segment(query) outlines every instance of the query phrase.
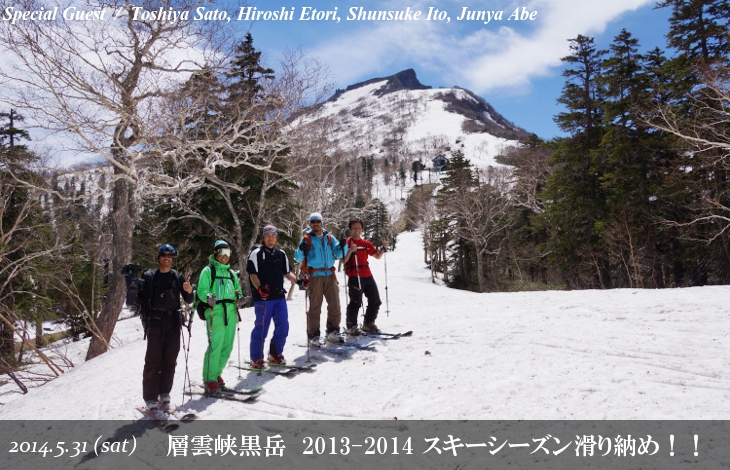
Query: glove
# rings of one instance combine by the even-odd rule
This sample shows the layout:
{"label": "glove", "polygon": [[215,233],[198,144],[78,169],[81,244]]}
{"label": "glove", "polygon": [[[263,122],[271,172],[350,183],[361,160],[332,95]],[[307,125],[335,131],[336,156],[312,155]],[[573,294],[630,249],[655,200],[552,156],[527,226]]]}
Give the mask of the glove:
{"label": "glove", "polygon": [[303,277],[297,281],[297,285],[298,285],[300,290],[302,290],[306,289],[309,285],[309,280],[307,277]]}
{"label": "glove", "polygon": [[258,289],[259,294],[263,300],[266,300],[270,294],[270,288],[266,285],[261,285]]}
{"label": "glove", "polygon": [[300,245],[299,244],[299,248],[304,254],[308,253],[311,247],[310,246],[306,241],[302,241]]}
{"label": "glove", "polygon": [[207,296],[207,303],[210,307],[214,307],[216,305],[217,301],[216,295],[212,293]]}

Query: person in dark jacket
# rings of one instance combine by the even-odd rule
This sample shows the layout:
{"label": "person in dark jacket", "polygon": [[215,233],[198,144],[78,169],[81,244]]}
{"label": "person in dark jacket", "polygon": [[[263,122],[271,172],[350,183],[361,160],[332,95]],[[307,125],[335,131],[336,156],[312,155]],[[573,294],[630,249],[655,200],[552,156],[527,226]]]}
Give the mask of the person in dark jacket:
{"label": "person in dark jacket", "polygon": [[182,318],[180,296],[187,304],[193,301],[191,281],[170,267],[178,253],[170,244],[163,244],[158,251],[158,270],[148,270],[143,273],[144,287],[139,291],[137,299],[147,340],[147,345],[143,375],[143,398],[149,411],[155,414],[161,408],[166,411],[170,410],[171,402],[170,397],[180,345]]}
{"label": "person in dark jacket", "polygon": [[294,284],[297,280],[292,271],[287,255],[277,247],[277,228],[271,225],[264,227],[262,245],[253,250],[248,260],[246,270],[249,276],[254,303],[255,315],[255,321],[250,340],[250,356],[253,367],[262,368],[264,364],[264,344],[271,321],[274,320],[274,332],[270,343],[268,362],[275,364],[285,364],[283,352],[289,330],[288,313],[286,302],[284,284],[284,277]]}

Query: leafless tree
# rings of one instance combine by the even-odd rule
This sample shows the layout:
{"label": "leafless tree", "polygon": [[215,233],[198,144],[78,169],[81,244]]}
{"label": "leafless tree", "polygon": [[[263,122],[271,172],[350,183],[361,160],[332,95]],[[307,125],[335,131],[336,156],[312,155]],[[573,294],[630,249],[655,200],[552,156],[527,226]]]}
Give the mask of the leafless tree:
{"label": "leafless tree", "polygon": [[[181,96],[181,86],[193,73],[217,70],[227,60],[226,51],[231,50],[227,35],[218,22],[198,21],[133,20],[133,2],[124,0],[99,4],[119,19],[104,22],[28,21],[0,24],[0,47],[6,62],[0,72],[0,78],[11,86],[3,100],[22,109],[41,126],[67,138],[71,149],[104,158],[107,162],[106,178],[112,187],[110,214],[111,236],[111,274],[108,295],[97,320],[100,336],[92,338],[87,356],[90,360],[107,350],[127,290],[120,268],[131,259],[133,230],[138,220],[142,201],[150,197],[171,197],[199,188],[215,178],[216,169],[247,165],[270,172],[270,162],[255,161],[254,156],[275,154],[287,145],[280,134],[268,132],[273,123],[284,123],[292,114],[283,105],[278,112],[260,113],[256,107],[241,110],[216,123],[215,138],[206,138],[186,131],[194,124],[187,120],[202,104],[196,96]],[[154,4],[154,9],[192,10],[209,4],[203,0],[163,1]],[[17,7],[26,10],[38,10],[41,4],[34,0],[19,0]]]}
{"label": "leafless tree", "polygon": [[730,195],[727,184],[727,175],[730,170],[730,65],[704,65],[698,72],[702,80],[701,85],[697,86],[687,98],[692,108],[692,113],[680,111],[671,104],[659,106],[653,109],[644,110],[644,121],[656,129],[676,136],[684,146],[684,151],[680,156],[686,160],[676,166],[681,173],[697,173],[701,170],[707,176],[702,187],[693,188],[697,200],[702,202],[695,207],[695,216],[689,221],[664,220],[665,225],[685,227],[713,224],[717,228],[710,233],[708,243],[722,236],[726,236],[730,226],[730,209],[727,202]]}
{"label": "leafless tree", "polygon": [[[21,171],[27,180],[35,184],[29,188],[21,187],[17,180],[18,169],[16,167],[19,163],[10,158],[8,153],[0,152],[0,218],[3,222],[0,226],[0,329],[3,333],[2,342],[8,342],[12,351],[14,335],[20,338],[24,345],[34,351],[56,376],[62,372],[28,337],[19,325],[24,324],[16,313],[15,299],[18,295],[32,294],[16,290],[14,286],[20,278],[40,277],[35,269],[38,262],[55,255],[66,248],[61,237],[56,231],[49,229],[47,222],[39,221],[38,213],[41,190],[33,186],[43,186],[43,176],[36,173]],[[45,241],[44,246],[38,246],[35,234],[40,232],[50,234],[50,239]]]}
{"label": "leafless tree", "polygon": [[515,206],[527,208],[535,214],[542,213],[545,209],[545,202],[539,196],[544,190],[548,179],[552,173],[553,167],[549,164],[550,152],[543,147],[508,147],[505,152],[505,159],[515,166],[512,175],[513,186],[511,190],[513,202]]}
{"label": "leafless tree", "polygon": [[632,225],[628,211],[624,210],[620,210],[614,217],[615,223],[609,227],[604,235],[604,239],[606,243],[609,254],[618,260],[625,270],[627,282],[630,288],[636,287],[640,288],[644,287],[642,275],[644,261],[636,235],[631,229]]}
{"label": "leafless tree", "polygon": [[[275,187],[298,180],[300,172],[309,165],[308,160],[289,155],[291,143],[297,139],[301,122],[293,116],[303,108],[321,101],[329,90],[327,68],[315,59],[306,57],[300,50],[286,53],[280,64],[278,78],[261,81],[262,89],[256,101],[231,105],[231,96],[224,98],[225,104],[217,117],[212,119],[210,109],[196,114],[197,120],[191,120],[190,115],[179,126],[194,130],[197,140],[216,141],[223,129],[247,123],[238,136],[231,136],[232,140],[244,140],[250,149],[257,148],[261,153],[253,152],[243,160],[229,164],[228,160],[241,159],[241,152],[231,152],[225,147],[221,149],[216,168],[235,168],[243,164],[259,171],[256,175],[262,179],[258,194],[251,194],[247,178],[233,179],[217,173],[205,174],[205,188],[215,191],[230,216],[230,224],[219,223],[215,217],[210,216],[208,207],[200,207],[194,188],[183,188],[170,198],[172,204],[184,213],[175,219],[194,219],[210,227],[217,236],[230,242],[241,271],[245,270],[247,255],[260,237],[261,229],[265,223],[284,224],[288,222],[283,213],[284,205],[274,203],[270,198],[270,190]],[[188,160],[180,162],[180,179],[204,170],[204,163],[195,158],[195,152],[190,152]],[[196,95],[199,101],[202,95],[216,91],[197,90]],[[250,295],[248,282],[242,285],[246,296]],[[243,115],[231,123],[230,116],[239,113]],[[212,102],[221,98],[212,96],[205,100]],[[210,149],[199,149],[210,156]],[[259,142],[264,144],[255,148]],[[186,144],[180,147],[192,147]]]}
{"label": "leafless tree", "polygon": [[437,261],[440,257],[438,251],[440,248],[435,239],[433,232],[433,223],[437,217],[437,210],[434,198],[429,194],[427,198],[422,198],[417,203],[417,210],[420,217],[420,226],[423,239],[424,251],[426,256],[426,260],[429,265],[432,283],[436,283],[436,277]]}
{"label": "leafless tree", "polygon": [[355,201],[351,197],[352,190],[349,186],[352,182],[347,179],[345,164],[351,159],[351,155],[342,149],[334,129],[335,123],[332,117],[319,117],[306,123],[292,140],[293,175],[297,188],[292,194],[291,201],[295,208],[295,226],[292,231],[301,231],[307,227],[309,214],[314,211],[322,212],[325,219],[325,224],[332,228],[332,223],[342,218]]}
{"label": "leafless tree", "polygon": [[509,195],[510,169],[489,167],[485,170],[475,170],[475,184],[466,190],[457,192],[450,202],[450,214],[456,221],[453,228],[456,236],[474,244],[476,250],[477,272],[480,292],[486,291],[485,262],[487,255],[499,255],[500,245],[493,242],[505,233],[506,229],[514,222],[509,213],[512,203]]}

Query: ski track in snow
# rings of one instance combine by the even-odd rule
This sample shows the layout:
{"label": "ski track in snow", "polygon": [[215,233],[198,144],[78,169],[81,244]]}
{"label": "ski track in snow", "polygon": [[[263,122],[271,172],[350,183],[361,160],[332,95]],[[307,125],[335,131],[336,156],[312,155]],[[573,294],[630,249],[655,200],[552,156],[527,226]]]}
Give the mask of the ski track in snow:
{"label": "ski track in snow", "polygon": [[[180,412],[196,411],[202,419],[322,419],[326,420],[383,419],[725,419],[730,418],[730,387],[726,301],[730,286],[653,290],[630,289],[477,294],[432,284],[422,254],[419,232],[400,234],[396,251],[387,254],[390,315],[386,315],[383,260],[370,260],[384,302],[377,323],[386,332],[415,331],[412,337],[379,342],[373,350],[360,350],[343,356],[311,351],[311,360],[319,365],[314,372],[296,372],[286,376],[238,371],[238,342],[223,377],[233,388],[265,387],[265,393],[254,402],[239,403],[195,397],[181,405],[185,362],[181,350],[172,394]],[[55,380],[22,395],[12,381],[0,386],[0,419],[141,419],[134,407],[142,404],[141,379],[145,349],[140,321],[134,317],[118,322],[113,350],[93,360],[83,362],[88,340],[62,346],[76,366]],[[297,291],[289,304],[290,332],[285,354],[290,363],[305,363],[308,350],[294,345],[305,340],[304,297]],[[206,342],[203,321],[194,319],[189,368],[192,383],[200,383]],[[253,323],[253,309],[243,309],[240,339],[241,361],[248,360],[249,333]]]}

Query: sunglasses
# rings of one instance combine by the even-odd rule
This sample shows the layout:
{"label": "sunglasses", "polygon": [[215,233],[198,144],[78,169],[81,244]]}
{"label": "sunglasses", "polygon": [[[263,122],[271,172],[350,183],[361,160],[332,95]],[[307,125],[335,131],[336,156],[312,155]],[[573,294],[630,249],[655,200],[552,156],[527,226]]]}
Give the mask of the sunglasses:
{"label": "sunglasses", "polygon": [[175,255],[171,253],[162,253],[158,256],[161,258],[175,258]]}
{"label": "sunglasses", "polygon": [[314,220],[310,220],[310,224],[315,223],[320,223],[321,225],[322,221],[318,219],[312,219]]}
{"label": "sunglasses", "polygon": [[218,252],[218,256],[226,256],[230,257],[231,251],[230,249],[226,248],[222,249],[219,249]]}

